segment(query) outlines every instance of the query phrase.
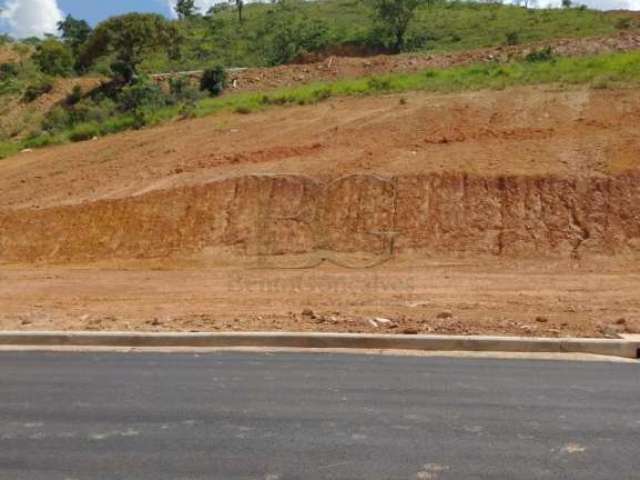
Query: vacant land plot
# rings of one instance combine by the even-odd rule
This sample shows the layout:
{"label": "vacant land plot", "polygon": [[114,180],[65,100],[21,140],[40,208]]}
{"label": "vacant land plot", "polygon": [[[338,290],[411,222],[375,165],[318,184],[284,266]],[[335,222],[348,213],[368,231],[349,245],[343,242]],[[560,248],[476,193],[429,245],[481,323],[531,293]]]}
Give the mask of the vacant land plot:
{"label": "vacant land plot", "polygon": [[638,90],[548,86],[442,95],[422,93],[330,100],[323,104],[270,110],[246,116],[228,113],[82,143],[22,154],[0,162],[0,304],[0,328],[53,329],[312,330],[606,336],[640,329],[640,189],[638,185],[640,94]]}

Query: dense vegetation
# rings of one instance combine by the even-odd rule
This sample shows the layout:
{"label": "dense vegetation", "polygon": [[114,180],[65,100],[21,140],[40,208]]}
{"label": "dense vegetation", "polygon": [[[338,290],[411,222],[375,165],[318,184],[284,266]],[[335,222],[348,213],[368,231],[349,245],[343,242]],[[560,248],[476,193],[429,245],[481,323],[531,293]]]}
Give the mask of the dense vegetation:
{"label": "dense vegetation", "polygon": [[[207,12],[198,12],[192,0],[178,1],[178,20],[171,21],[153,14],[131,14],[109,19],[92,29],[84,20],[68,17],[59,24],[59,36],[15,41],[0,35],[0,52],[9,51],[12,55],[0,58],[0,158],[23,148],[84,139],[132,128],[138,128],[170,118],[185,118],[225,108],[244,113],[276,104],[311,103],[336,95],[421,89],[436,91],[476,88],[499,88],[509,85],[552,81],[602,84],[630,79],[628,72],[638,73],[638,57],[632,54],[604,57],[588,60],[555,59],[543,49],[525,63],[432,71],[416,75],[395,75],[297,88],[267,95],[243,94],[216,98],[224,89],[226,78],[223,66],[257,66],[276,65],[336,52],[358,54],[407,51],[449,51],[566,37],[591,36],[640,27],[637,20],[626,15],[597,12],[582,8],[534,9],[496,4],[433,0],[280,0],[270,4],[244,4],[243,0],[219,4]],[[61,102],[44,109],[35,102],[67,77],[99,75],[106,80],[101,87],[86,91],[76,85]],[[181,78],[174,78],[165,90],[148,79],[150,73],[207,69],[200,86]],[[22,115],[3,115],[18,110]]]}
{"label": "dense vegetation", "polygon": [[[266,66],[293,60],[319,50],[328,50],[361,52],[392,51],[398,44],[391,23],[387,29],[373,9],[380,0],[324,0],[309,2],[290,0],[272,4],[247,4],[244,8],[242,25],[238,21],[235,7],[225,3],[218,4],[210,16],[196,16],[183,19],[178,24],[184,39],[180,57],[172,60],[161,54],[148,57],[143,67],[147,72],[198,69],[217,62],[228,66]],[[439,52],[496,46],[508,43],[521,43],[563,37],[584,37],[610,33],[622,28],[638,28],[637,21],[630,18],[581,8],[549,9],[530,9],[499,4],[433,0],[417,1],[415,13],[409,20],[401,49],[409,51],[428,51]]]}

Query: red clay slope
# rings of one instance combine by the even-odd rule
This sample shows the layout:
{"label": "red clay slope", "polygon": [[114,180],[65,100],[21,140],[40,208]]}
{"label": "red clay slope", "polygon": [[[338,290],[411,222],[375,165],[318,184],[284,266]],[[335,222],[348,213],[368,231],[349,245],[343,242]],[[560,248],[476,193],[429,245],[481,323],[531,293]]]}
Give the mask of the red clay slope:
{"label": "red clay slope", "polygon": [[423,255],[480,254],[513,257],[573,257],[587,255],[637,255],[640,250],[640,179],[638,172],[640,92],[633,90],[562,90],[529,88],[500,92],[481,92],[446,96],[414,94],[401,104],[398,96],[339,100],[316,106],[277,109],[249,116],[231,115],[206,118],[18,156],[0,163],[0,261],[82,262],[126,258],[161,258],[202,253],[211,248],[226,248],[232,255],[298,253],[319,250],[376,254],[389,250],[388,234],[395,231],[397,252],[419,252]]}

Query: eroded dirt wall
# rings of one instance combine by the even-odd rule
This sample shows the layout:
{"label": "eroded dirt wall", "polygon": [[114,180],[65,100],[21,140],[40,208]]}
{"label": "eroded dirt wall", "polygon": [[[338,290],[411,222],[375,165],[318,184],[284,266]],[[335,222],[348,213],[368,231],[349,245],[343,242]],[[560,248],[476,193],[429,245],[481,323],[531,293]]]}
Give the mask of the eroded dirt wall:
{"label": "eroded dirt wall", "polygon": [[81,262],[125,258],[153,258],[196,253],[208,247],[228,247],[240,255],[273,255],[327,250],[341,252],[364,252],[378,255],[413,250],[431,254],[485,254],[513,257],[562,257],[640,253],[640,171],[615,176],[574,179],[553,177],[485,177],[460,174],[402,176],[387,178],[359,175],[333,179],[298,176],[244,176],[196,186],[148,193],[140,196],[39,210],[0,211],[0,260],[7,262]]}

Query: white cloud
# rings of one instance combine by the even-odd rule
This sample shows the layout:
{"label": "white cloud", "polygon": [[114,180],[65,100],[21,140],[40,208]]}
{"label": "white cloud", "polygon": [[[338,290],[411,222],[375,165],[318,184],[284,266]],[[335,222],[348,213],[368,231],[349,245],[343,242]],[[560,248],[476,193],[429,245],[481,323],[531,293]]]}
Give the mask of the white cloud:
{"label": "white cloud", "polygon": [[0,15],[0,21],[7,26],[10,34],[17,38],[22,38],[32,36],[42,36],[46,33],[56,33],[57,27],[57,22],[63,19],[63,14],[57,4],[57,0],[7,0]]}
{"label": "white cloud", "polygon": [[[221,3],[221,0],[196,0],[195,3],[196,7],[199,9],[200,13],[206,13],[213,5],[217,3]],[[175,17],[175,10],[174,10],[177,0],[167,0],[171,12]]]}

